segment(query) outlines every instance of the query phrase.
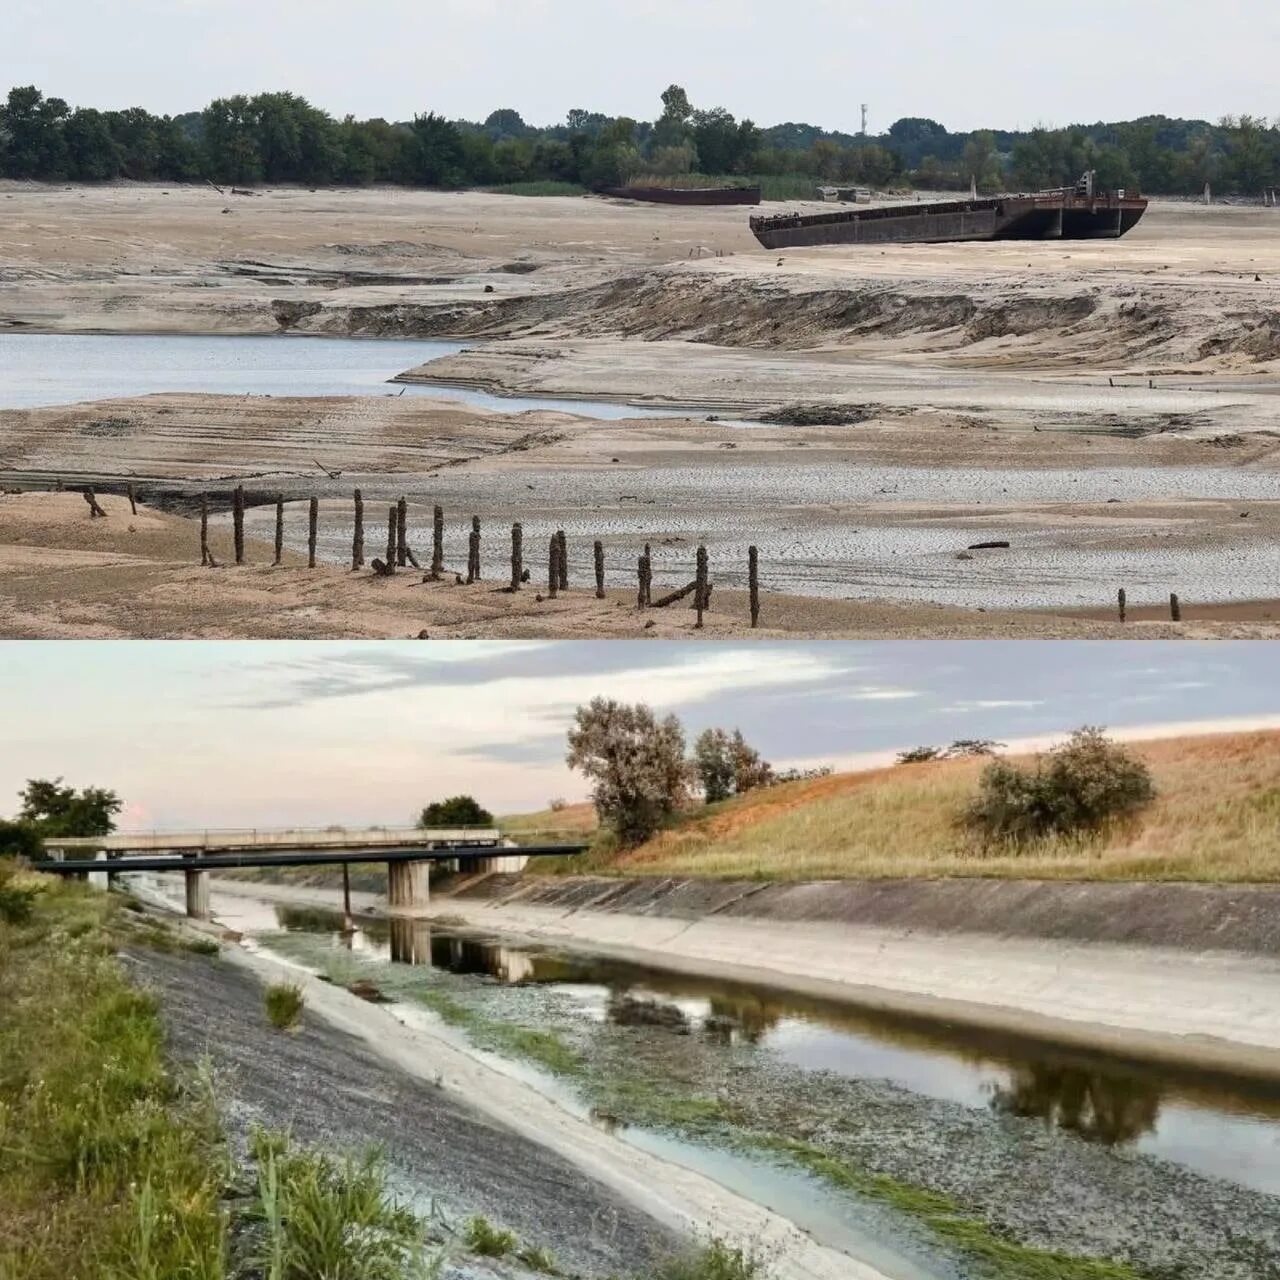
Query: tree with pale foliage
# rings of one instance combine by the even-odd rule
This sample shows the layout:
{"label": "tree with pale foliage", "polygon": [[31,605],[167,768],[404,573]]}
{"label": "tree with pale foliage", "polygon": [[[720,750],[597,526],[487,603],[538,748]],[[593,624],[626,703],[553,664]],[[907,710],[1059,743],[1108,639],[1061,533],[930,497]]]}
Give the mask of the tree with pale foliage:
{"label": "tree with pale foliage", "polygon": [[735,729],[731,734],[721,729],[707,729],[695,740],[692,764],[707,803],[714,803],[772,783],[774,776],[772,766],[746,742],[740,730]]}
{"label": "tree with pale foliage", "polygon": [[659,721],[645,703],[630,705],[598,697],[585,707],[578,707],[568,738],[567,764],[593,780],[592,798],[602,824],[612,830],[623,847],[634,847],[650,837],[688,802],[689,769],[685,759],[685,737],[679,721],[673,715]]}

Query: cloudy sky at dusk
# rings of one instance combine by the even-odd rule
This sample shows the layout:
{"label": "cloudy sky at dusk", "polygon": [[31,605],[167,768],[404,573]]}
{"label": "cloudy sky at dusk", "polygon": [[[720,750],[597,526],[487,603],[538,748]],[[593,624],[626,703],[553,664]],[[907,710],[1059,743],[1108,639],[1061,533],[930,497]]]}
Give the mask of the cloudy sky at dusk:
{"label": "cloudy sky at dusk", "polygon": [[376,4],[302,0],[6,0],[0,6],[0,86],[33,83],[74,103],[109,108],[143,105],[168,114],[199,108],[216,95],[290,88],[334,113],[402,119],[432,108],[453,117],[481,119],[494,107],[513,106],[533,123],[559,123],[573,106],[652,120],[662,88],[679,81],[699,106],[721,105],[766,125],[795,120],[856,132],[861,102],[870,104],[873,133],[902,116],[931,116],[954,130],[1125,119],[1151,114],[1213,119],[1227,113],[1276,114],[1275,50],[1280,46],[1280,6],[1261,0],[1224,0],[1211,8],[1185,0],[1077,0],[1067,5],[1029,5],[1007,0],[903,0],[886,6],[840,0],[697,0],[381,0]]}
{"label": "cloudy sky at dusk", "polygon": [[122,827],[403,823],[431,799],[466,790],[498,813],[542,808],[550,797],[585,798],[586,788],[563,764],[565,730],[576,706],[599,694],[678,713],[691,736],[711,724],[738,727],[775,763],[856,765],[913,745],[979,736],[1014,742],[1047,737],[1089,722],[1121,729],[1261,721],[1280,725],[1280,674],[1273,645],[1244,643],[914,642],[863,644],[790,644],[389,642],[378,644],[259,642],[8,644],[0,646],[4,709],[0,724],[0,816],[16,809],[16,793],[28,777],[62,775],[76,785],[109,785],[129,801]]}

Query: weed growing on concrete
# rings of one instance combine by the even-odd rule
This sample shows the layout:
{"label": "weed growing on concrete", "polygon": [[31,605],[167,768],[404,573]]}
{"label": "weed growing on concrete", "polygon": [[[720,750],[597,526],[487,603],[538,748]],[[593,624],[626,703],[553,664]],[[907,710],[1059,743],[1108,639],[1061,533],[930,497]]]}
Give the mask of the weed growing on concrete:
{"label": "weed growing on concrete", "polygon": [[274,1027],[280,1030],[291,1030],[299,1024],[304,1006],[304,998],[300,987],[291,983],[276,983],[267,987],[264,996],[265,1009],[269,1020]]}
{"label": "weed growing on concrete", "polygon": [[467,1248],[473,1253],[485,1257],[505,1257],[516,1249],[518,1241],[514,1233],[494,1226],[483,1216],[477,1215],[469,1219],[466,1225],[463,1237]]}

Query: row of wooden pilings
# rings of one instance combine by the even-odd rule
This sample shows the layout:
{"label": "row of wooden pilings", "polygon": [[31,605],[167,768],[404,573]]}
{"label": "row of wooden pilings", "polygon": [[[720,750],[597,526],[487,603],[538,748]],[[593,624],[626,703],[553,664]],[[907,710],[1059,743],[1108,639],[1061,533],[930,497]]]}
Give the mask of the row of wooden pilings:
{"label": "row of wooden pilings", "polygon": [[[655,600],[652,596],[652,557],[649,543],[637,563],[637,607],[661,608],[692,595],[697,629],[704,627],[704,613],[710,606],[712,588],[706,546],[698,546],[692,582]],[[423,569],[408,539],[407,499],[403,497],[388,507],[385,558],[373,558],[369,566],[379,576],[393,576],[399,568]],[[569,589],[567,534],[559,529],[549,537],[547,587],[550,599]],[[438,504],[433,510],[431,559],[423,581],[439,581],[445,576],[444,511]],[[525,567],[523,528],[519,521],[511,527],[511,570],[508,590],[514,594],[531,581],[531,571]],[[351,558],[352,572],[365,567],[365,506],[360,489],[353,493],[354,515]],[[235,564],[245,565],[245,490],[238,485],[231,496]],[[466,574],[457,578],[469,584],[481,581],[481,524],[479,516],[472,516]],[[758,548],[748,547],[748,589],[751,627],[758,627],[760,610]],[[209,545],[209,497],[200,495],[200,549],[202,566],[219,567]],[[320,501],[313,495],[309,500],[307,566],[316,567]],[[275,495],[274,565],[282,564],[284,548],[284,495]],[[596,540],[593,546],[595,596],[605,598],[605,554],[603,542]]]}

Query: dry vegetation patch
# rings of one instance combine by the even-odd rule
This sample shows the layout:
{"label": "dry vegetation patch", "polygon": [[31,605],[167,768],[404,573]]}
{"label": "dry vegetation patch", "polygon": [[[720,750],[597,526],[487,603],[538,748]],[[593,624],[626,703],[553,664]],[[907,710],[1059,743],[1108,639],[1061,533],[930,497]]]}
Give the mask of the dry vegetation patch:
{"label": "dry vegetation patch", "polygon": [[635,874],[694,875],[780,879],[966,876],[1125,880],[1272,881],[1280,878],[1280,732],[1270,731],[1166,740],[1132,747],[1151,768],[1158,795],[1141,815],[1090,837],[1047,839],[1018,854],[986,852],[959,823],[985,765],[982,760],[954,760],[841,775],[764,790],[698,812],[613,863],[613,871]]}

